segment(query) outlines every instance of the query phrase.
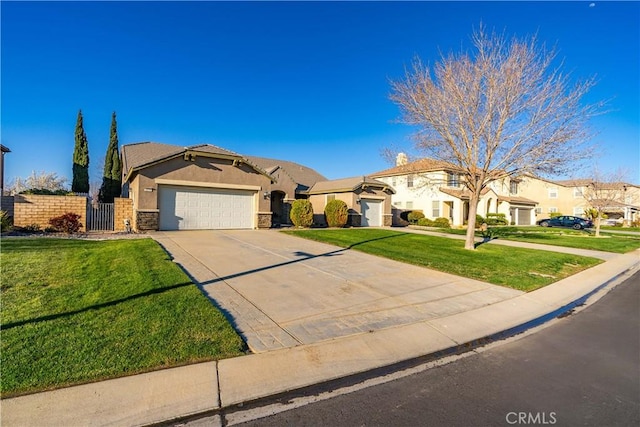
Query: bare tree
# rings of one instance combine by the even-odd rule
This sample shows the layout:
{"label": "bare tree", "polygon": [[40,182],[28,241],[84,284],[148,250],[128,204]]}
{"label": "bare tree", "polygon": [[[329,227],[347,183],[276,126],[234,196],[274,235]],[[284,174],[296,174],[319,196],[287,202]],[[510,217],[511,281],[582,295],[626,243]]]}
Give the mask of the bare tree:
{"label": "bare tree", "polygon": [[582,97],[596,84],[593,78],[571,85],[570,76],[551,66],[557,55],[554,49],[547,51],[544,45],[539,47],[535,36],[522,40],[515,38],[509,40],[495,33],[487,34],[481,25],[472,35],[473,53],[443,55],[438,63],[431,69],[416,58],[412,69],[406,71],[404,79],[391,82],[392,90],[391,98],[401,109],[403,123],[416,126],[420,129],[414,136],[417,150],[433,158],[450,163],[458,169],[470,194],[468,228],[465,249],[474,249],[475,219],[481,192],[492,181],[529,173],[545,176],[564,173],[575,162],[588,157],[590,152],[586,145],[591,135],[587,125],[590,118],[599,113],[603,104],[581,105]]}
{"label": "bare tree", "polygon": [[609,213],[616,212],[622,212],[633,204],[638,204],[637,195],[632,189],[632,185],[626,183],[626,172],[622,169],[609,173],[602,173],[598,167],[594,167],[590,178],[568,181],[571,185],[578,189],[587,204],[596,228],[595,236],[599,238],[600,234],[601,220],[606,218]]}
{"label": "bare tree", "polygon": [[59,177],[56,172],[48,172],[42,171],[40,172],[32,171],[31,175],[26,178],[17,177],[13,180],[8,189],[11,194],[17,194],[24,191],[34,189],[55,191],[60,190],[65,190],[67,179],[63,177]]}

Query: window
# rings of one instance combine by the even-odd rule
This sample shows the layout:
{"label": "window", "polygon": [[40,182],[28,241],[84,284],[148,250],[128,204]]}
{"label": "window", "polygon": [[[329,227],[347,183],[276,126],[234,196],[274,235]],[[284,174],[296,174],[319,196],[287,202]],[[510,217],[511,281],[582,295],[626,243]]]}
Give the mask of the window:
{"label": "window", "polygon": [[573,197],[576,198],[581,198],[583,194],[582,189],[579,187],[575,187],[573,190]]}
{"label": "window", "polygon": [[447,173],[447,186],[452,187],[460,187],[460,183],[459,179],[461,177],[457,174],[451,173]]}
{"label": "window", "polygon": [[335,194],[327,194],[326,197],[326,201],[327,203],[331,201],[335,200],[336,196]]}
{"label": "window", "polygon": [[437,218],[440,217],[440,210],[439,201],[432,201],[432,216],[433,218]]}
{"label": "window", "polygon": [[409,188],[413,187],[414,183],[413,181],[414,179],[413,175],[408,175],[407,178],[407,187]]}
{"label": "window", "polygon": [[582,207],[574,207],[573,210],[573,215],[576,216],[584,216],[584,208]]}
{"label": "window", "polygon": [[519,182],[511,180],[513,181],[510,181],[510,194],[517,194],[518,192],[518,183]]}
{"label": "window", "polygon": [[391,185],[395,187],[397,185],[397,181],[396,177],[392,177],[391,180]]}
{"label": "window", "polygon": [[557,199],[558,197],[558,189],[556,188],[552,188],[548,189],[548,195],[550,199]]}
{"label": "window", "polygon": [[402,201],[397,201],[399,202],[395,202],[395,205],[400,208],[401,206],[402,208]]}
{"label": "window", "polygon": [[536,207],[535,210],[535,214],[538,215],[538,214],[542,214],[542,208],[540,207]]}
{"label": "window", "polygon": [[551,213],[557,213],[558,211],[559,210],[555,207],[549,207],[549,208],[548,212]]}
{"label": "window", "polygon": [[407,203],[406,201],[406,209],[413,209],[413,203],[412,201],[408,201]]}

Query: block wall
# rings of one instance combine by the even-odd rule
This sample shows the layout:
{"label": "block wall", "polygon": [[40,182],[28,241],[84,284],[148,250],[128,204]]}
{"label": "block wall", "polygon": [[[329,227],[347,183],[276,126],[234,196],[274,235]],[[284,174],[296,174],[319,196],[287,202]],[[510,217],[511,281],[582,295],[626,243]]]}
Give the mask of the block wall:
{"label": "block wall", "polygon": [[49,220],[54,217],[60,216],[66,213],[71,212],[80,215],[81,231],[86,232],[87,197],[81,196],[62,196],[40,195],[16,195],[14,198],[14,226],[19,227],[25,227],[34,224],[39,225],[41,229],[49,228]]}

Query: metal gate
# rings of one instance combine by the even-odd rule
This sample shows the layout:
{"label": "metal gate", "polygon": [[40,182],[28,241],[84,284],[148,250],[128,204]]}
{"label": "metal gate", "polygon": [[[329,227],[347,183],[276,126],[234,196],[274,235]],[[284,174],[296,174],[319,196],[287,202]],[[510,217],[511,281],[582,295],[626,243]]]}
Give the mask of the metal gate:
{"label": "metal gate", "polygon": [[101,203],[93,204],[89,203],[87,210],[87,231],[114,231],[114,203]]}

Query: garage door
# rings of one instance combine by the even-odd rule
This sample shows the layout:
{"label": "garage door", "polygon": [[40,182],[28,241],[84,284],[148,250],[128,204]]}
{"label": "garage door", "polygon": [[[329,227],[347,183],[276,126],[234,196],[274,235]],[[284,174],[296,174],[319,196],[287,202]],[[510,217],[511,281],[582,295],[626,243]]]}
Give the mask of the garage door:
{"label": "garage door", "polygon": [[169,186],[160,185],[159,190],[159,230],[227,229],[253,228],[254,218],[254,192],[237,190],[215,189],[195,187]]}
{"label": "garage door", "polygon": [[361,199],[361,215],[362,213],[361,222],[361,226],[382,226],[382,201],[366,199]]}
{"label": "garage door", "polygon": [[530,209],[522,208],[518,208],[517,221],[517,225],[531,225],[531,214],[532,210]]}

